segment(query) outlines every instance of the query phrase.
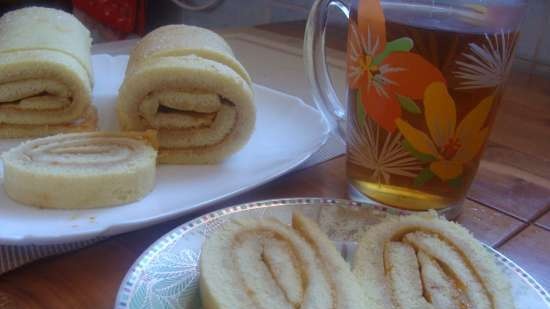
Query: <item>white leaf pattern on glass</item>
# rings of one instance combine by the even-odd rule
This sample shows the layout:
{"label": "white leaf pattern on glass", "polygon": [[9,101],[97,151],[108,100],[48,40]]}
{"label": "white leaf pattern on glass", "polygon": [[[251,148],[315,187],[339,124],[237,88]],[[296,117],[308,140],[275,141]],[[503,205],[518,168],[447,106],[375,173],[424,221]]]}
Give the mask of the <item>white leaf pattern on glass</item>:
{"label": "white leaf pattern on glass", "polygon": [[462,54],[462,59],[456,61],[458,69],[454,72],[457,78],[461,80],[457,89],[476,89],[483,88],[498,87],[504,83],[508,75],[514,50],[513,44],[516,39],[517,33],[511,32],[506,33],[502,30],[492,35],[485,34],[485,44],[480,45],[473,43],[469,44],[470,51]]}
{"label": "white leaf pattern on glass", "polygon": [[421,170],[420,162],[414,157],[409,154],[402,146],[402,137],[401,133],[388,133],[382,139],[379,126],[374,123],[369,117],[365,117],[365,122],[358,121],[355,117],[350,117],[351,119],[348,129],[349,137],[348,147],[350,162],[356,165],[372,170],[371,181],[389,183],[391,175],[403,176],[412,178],[417,176],[417,172]]}

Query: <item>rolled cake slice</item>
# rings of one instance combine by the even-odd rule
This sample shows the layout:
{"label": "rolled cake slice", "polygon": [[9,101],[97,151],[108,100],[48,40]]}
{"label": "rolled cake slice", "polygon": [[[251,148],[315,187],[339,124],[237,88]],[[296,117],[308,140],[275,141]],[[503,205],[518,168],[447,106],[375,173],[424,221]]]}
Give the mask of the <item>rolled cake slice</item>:
{"label": "rolled cake slice", "polygon": [[160,147],[158,160],[162,163],[190,164],[217,163],[238,150],[248,141],[255,124],[255,110],[250,78],[246,71],[236,59],[227,43],[218,35],[211,31],[197,27],[181,25],[172,25],[159,28],[144,37],[131,53],[125,79],[120,89],[117,105],[118,118],[123,130],[138,130],[153,129],[158,130]]}
{"label": "rolled cake slice", "polygon": [[102,207],[132,202],[141,198],[151,191],[155,182],[156,160],[156,137],[154,131],[142,133],[133,132],[119,133],[97,132],[61,134],[29,141],[9,150],[3,154],[4,170],[4,188],[9,197],[21,203],[38,207],[68,209]]}
{"label": "rolled cake slice", "polygon": [[317,308],[337,309],[366,308],[359,286],[346,263],[329,240],[316,225],[299,213],[294,213],[291,227],[272,219],[254,220],[239,220],[229,223],[206,240],[202,250],[200,264],[200,290],[203,307],[207,309],[240,308],[300,308],[304,309]]}
{"label": "rolled cake slice", "polygon": [[507,280],[495,263],[494,259],[466,229],[459,225],[438,217],[434,213],[390,218],[368,229],[359,243],[354,259],[353,271],[367,296],[376,308],[390,308],[409,309],[413,308],[456,309],[466,308],[479,309],[513,309],[514,305],[509,284]]}
{"label": "rolled cake slice", "polygon": [[95,110],[91,105],[92,76],[90,57],[91,40],[89,31],[72,15],[59,10],[37,7],[31,7],[8,12],[0,18],[0,138],[42,136],[54,133],[95,130],[97,122]]}

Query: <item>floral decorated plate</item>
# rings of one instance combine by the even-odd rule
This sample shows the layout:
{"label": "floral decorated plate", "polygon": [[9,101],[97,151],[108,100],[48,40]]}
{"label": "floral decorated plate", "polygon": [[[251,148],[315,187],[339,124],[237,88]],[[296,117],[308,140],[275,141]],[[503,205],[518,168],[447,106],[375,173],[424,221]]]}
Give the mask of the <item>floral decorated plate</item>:
{"label": "floral decorated plate", "polygon": [[[115,309],[175,308],[200,308],[200,303],[198,282],[199,274],[198,264],[202,244],[208,236],[222,226],[224,222],[240,217],[256,218],[271,217],[276,218],[282,222],[290,223],[292,212],[298,210],[318,223],[321,228],[337,246],[345,257],[352,256],[357,235],[368,226],[376,223],[388,215],[388,210],[382,209],[374,205],[369,205],[343,200],[308,198],[306,199],[283,199],[244,204],[215,211],[181,225],[162,237],[147,249],[132,266],[122,282],[116,300]],[[486,246],[511,282],[516,309],[535,309],[550,308],[550,295],[528,274],[513,262],[498,252]]]}

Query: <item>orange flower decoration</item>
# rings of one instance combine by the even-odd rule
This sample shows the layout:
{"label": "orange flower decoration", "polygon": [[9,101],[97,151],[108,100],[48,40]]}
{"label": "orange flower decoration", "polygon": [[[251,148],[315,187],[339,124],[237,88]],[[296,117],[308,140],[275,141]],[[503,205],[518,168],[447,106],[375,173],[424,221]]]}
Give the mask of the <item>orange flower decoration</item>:
{"label": "orange flower decoration", "polygon": [[490,96],[484,99],[464,117],[457,127],[457,115],[455,103],[444,84],[440,82],[434,82],[427,87],[424,97],[424,113],[429,135],[418,129],[402,119],[397,119],[396,124],[404,137],[417,152],[429,155],[434,159],[430,164],[429,169],[443,181],[451,180],[462,175],[464,167],[478,155],[482,148],[488,135],[489,127],[485,125],[493,104],[494,96]]}
{"label": "orange flower decoration", "polygon": [[358,26],[351,22],[348,34],[347,59],[347,78],[351,89],[357,89],[366,112],[371,118],[387,131],[392,132],[396,129],[395,120],[401,116],[401,107],[399,101],[399,96],[416,100],[422,99],[424,91],[429,84],[436,81],[445,82],[444,78],[440,71],[429,62],[417,54],[409,52],[414,44],[410,38],[400,38],[390,42],[386,41],[385,19],[379,0],[360,0],[358,8]]}

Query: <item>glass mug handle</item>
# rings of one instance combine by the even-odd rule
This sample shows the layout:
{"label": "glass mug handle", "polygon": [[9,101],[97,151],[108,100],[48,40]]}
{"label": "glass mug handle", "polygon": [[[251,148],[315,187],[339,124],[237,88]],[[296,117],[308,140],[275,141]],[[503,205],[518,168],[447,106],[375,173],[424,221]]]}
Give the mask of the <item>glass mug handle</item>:
{"label": "glass mug handle", "polygon": [[329,125],[330,130],[339,134],[341,138],[345,140],[345,120],[346,116],[345,106],[340,100],[337,95],[328,70],[325,54],[325,36],[327,21],[328,10],[330,6],[337,7],[349,20],[349,8],[347,4],[339,0],[316,0],[313,5],[309,14],[306,27],[303,50],[306,73],[314,101]]}

